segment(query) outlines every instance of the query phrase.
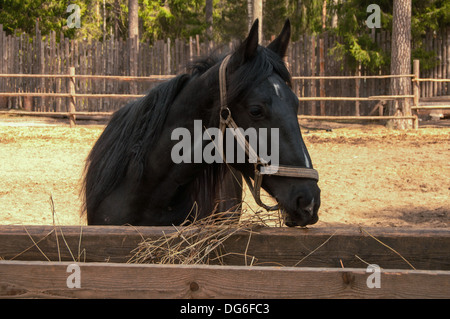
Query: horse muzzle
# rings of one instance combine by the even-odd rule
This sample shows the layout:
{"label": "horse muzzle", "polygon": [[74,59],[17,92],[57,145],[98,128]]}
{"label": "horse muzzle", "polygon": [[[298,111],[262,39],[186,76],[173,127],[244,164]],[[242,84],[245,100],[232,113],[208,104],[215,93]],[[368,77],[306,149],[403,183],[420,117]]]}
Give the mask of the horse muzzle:
{"label": "horse muzzle", "polygon": [[320,206],[320,190],[317,186],[313,192],[310,191],[299,193],[296,198],[294,197],[295,202],[284,205],[280,204],[280,207],[286,226],[291,227],[299,226],[303,227],[309,225],[315,224],[319,219],[318,215],[318,211]]}

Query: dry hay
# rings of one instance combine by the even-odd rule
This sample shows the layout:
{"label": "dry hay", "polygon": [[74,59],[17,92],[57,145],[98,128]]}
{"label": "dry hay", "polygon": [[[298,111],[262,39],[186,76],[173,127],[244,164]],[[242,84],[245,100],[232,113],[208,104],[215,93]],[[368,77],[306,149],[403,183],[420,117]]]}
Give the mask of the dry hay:
{"label": "dry hay", "polygon": [[164,235],[156,239],[143,239],[132,252],[132,256],[127,263],[175,264],[219,264],[223,265],[223,256],[237,253],[224,251],[224,243],[231,236],[237,232],[245,231],[250,232],[256,227],[274,225],[281,226],[283,222],[279,212],[267,212],[257,211],[252,214],[246,214],[246,218],[241,218],[241,214],[237,213],[223,212],[215,212],[209,216],[201,219],[187,220],[179,226],[173,226],[175,231]]}

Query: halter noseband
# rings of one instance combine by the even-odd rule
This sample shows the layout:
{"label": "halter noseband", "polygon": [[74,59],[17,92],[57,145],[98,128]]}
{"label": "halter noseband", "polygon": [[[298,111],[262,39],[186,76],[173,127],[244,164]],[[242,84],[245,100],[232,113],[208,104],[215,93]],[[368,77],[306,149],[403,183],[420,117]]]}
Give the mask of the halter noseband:
{"label": "halter noseband", "polygon": [[[257,160],[254,164],[254,185],[252,185],[250,178],[247,176],[243,176],[257,204],[262,207],[268,210],[278,210],[278,205],[272,206],[268,206],[261,202],[260,193],[263,175],[271,175],[312,179],[318,181],[319,177],[318,173],[315,169],[303,167],[280,165],[278,167],[278,171],[273,173],[265,171],[264,173],[259,169],[262,167],[268,167],[266,161],[262,160],[246,139],[236,124],[232,117],[231,112],[227,105],[226,74],[226,68],[231,55],[227,55],[222,62],[219,69],[220,103],[220,112],[219,110],[220,121],[219,128],[224,139],[224,134],[227,127],[232,129],[231,131],[237,141],[244,149],[248,157]],[[219,150],[222,150],[223,140],[220,140]],[[224,161],[225,162],[224,154],[221,154]]]}

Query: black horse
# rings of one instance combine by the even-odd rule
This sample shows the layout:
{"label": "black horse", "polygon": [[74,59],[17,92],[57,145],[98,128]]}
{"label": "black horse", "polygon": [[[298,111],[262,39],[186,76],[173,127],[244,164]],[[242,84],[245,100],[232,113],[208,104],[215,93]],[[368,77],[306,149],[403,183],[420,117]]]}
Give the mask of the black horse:
{"label": "black horse", "polygon": [[[84,181],[84,208],[89,225],[165,225],[180,224],[195,213],[196,218],[206,217],[216,209],[225,210],[239,206],[242,196],[241,175],[254,179],[254,166],[250,162],[229,164],[201,162],[176,164],[170,156],[176,141],[172,139],[172,132],[180,126],[194,132],[194,120],[201,120],[205,129],[219,126],[220,95],[219,90],[219,68],[223,58],[211,56],[193,64],[189,73],[180,75],[155,87],[144,97],[128,104],[116,112],[92,149],[86,161]],[[255,22],[248,36],[231,55],[226,69],[227,105],[238,126],[242,128],[279,128],[279,164],[312,168],[311,160],[302,138],[297,119],[298,99],[291,89],[291,77],[282,59],[285,55],[290,37],[290,24],[288,19],[280,35],[266,47],[258,45],[258,21]],[[303,226],[317,222],[320,203],[320,190],[315,179],[266,175],[261,186],[277,200],[284,214],[286,226]],[[203,146],[209,142],[203,141]]]}

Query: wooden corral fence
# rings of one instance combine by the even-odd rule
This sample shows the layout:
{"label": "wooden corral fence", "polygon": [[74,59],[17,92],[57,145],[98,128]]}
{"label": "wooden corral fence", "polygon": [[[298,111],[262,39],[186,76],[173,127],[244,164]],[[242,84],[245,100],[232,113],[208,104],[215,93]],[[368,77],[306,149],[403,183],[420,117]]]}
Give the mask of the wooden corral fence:
{"label": "wooden corral fence", "polygon": [[[346,228],[255,228],[250,231],[237,231],[223,243],[224,265],[192,265],[128,264],[131,252],[144,239],[161,237],[177,231],[174,227],[82,226],[0,226],[0,297],[13,298],[35,297],[52,298],[391,298],[448,298],[450,294],[450,256],[447,251],[450,244],[450,231],[441,229]],[[68,288],[67,281],[73,270],[67,271],[70,264],[78,264],[80,283],[79,288]],[[379,288],[369,284],[371,273],[366,264],[375,264],[379,266]]]}
{"label": "wooden corral fence", "polygon": [[75,83],[76,79],[109,80],[114,80],[130,82],[138,82],[142,81],[153,82],[163,81],[175,77],[171,75],[157,75],[145,77],[133,76],[112,76],[90,75],[75,75],[75,67],[69,67],[69,74],[52,75],[18,74],[0,74],[0,78],[5,77],[30,78],[56,78],[67,79],[69,92],[63,93],[48,93],[32,92],[4,93],[0,92],[0,96],[11,97],[15,96],[32,97],[50,97],[67,98],[67,112],[52,112],[18,111],[14,110],[8,111],[0,111],[0,114],[13,114],[35,116],[58,117],[69,117],[71,127],[75,125],[76,116],[83,116],[95,119],[99,117],[109,117],[114,112],[77,112],[75,107],[77,98],[96,98],[125,99],[134,99],[144,96],[141,94],[102,94],[80,93],[76,93],[76,87]]}
{"label": "wooden corral fence", "polygon": [[[202,36],[196,36],[189,39],[168,39],[156,41],[152,43],[142,41],[138,43],[108,35],[102,40],[70,39],[52,31],[47,35],[42,34],[36,22],[35,34],[7,34],[0,23],[0,74],[60,74],[69,75],[69,67],[75,67],[76,74],[91,75],[146,77],[153,75],[172,75],[184,72],[187,64],[197,57],[209,55],[213,47],[216,53],[234,47],[234,43],[214,43],[202,40]],[[369,115],[379,101],[367,97],[386,95],[389,90],[389,77],[370,77],[370,75],[383,75],[390,71],[386,67],[375,70],[368,70],[363,66],[355,70],[348,58],[339,56],[333,48],[343,43],[343,38],[326,32],[318,35],[301,35],[289,45],[286,62],[292,75],[297,78],[293,84],[293,90],[299,96],[312,99],[300,101],[299,114],[310,115],[345,116]],[[429,31],[425,37],[412,40],[412,50],[419,48],[434,56],[432,63],[429,58],[421,71],[424,78],[450,79],[450,27],[434,33]],[[155,83],[88,78],[75,77],[76,94],[139,94],[150,89]],[[22,77],[0,78],[0,92],[39,93],[69,93],[68,81],[63,78],[45,76],[40,78]],[[0,97],[0,108],[23,109],[28,111],[59,112],[68,112],[66,98],[47,96],[12,96]],[[123,106],[123,101],[115,98],[86,98],[80,95],[76,101],[76,110],[86,112],[112,112]],[[450,84],[443,82],[420,82],[420,95],[424,98],[450,95]],[[390,33],[386,30],[372,29],[368,35],[387,57],[390,53]],[[314,100],[315,97],[353,97],[353,100]],[[339,75],[341,79],[332,79]]]}
{"label": "wooden corral fence", "polygon": [[[417,111],[421,109],[431,109],[435,108],[444,109],[450,109],[450,105],[420,105],[420,82],[450,83],[450,79],[427,79],[420,78],[420,68],[418,60],[414,60],[414,74],[408,75],[386,75],[370,76],[366,75],[354,76],[294,76],[292,80],[320,80],[325,79],[329,80],[366,79],[387,79],[403,77],[411,78],[413,85],[411,94],[403,95],[380,95],[365,97],[332,97],[328,96],[312,97],[299,97],[300,102],[313,101],[351,101],[355,102],[355,116],[325,116],[325,104],[320,104],[320,111],[321,115],[300,115],[299,119],[335,121],[351,121],[403,119],[412,120],[414,128],[418,128],[418,122]],[[26,92],[10,93],[0,92],[0,96],[7,97],[21,96],[26,97],[55,97],[68,99],[67,107],[67,111],[63,112],[43,112],[21,111],[12,110],[8,111],[0,111],[0,114],[14,114],[38,116],[61,117],[68,117],[70,121],[71,126],[75,125],[76,117],[95,119],[107,117],[111,116],[112,112],[77,112],[76,107],[76,99],[79,98],[99,99],[103,98],[122,99],[130,99],[142,97],[142,94],[103,94],[77,93],[75,83],[76,79],[81,79],[136,82],[143,82],[141,81],[154,82],[163,81],[174,77],[173,75],[129,76],[76,75],[74,67],[69,67],[69,74],[52,75],[26,74],[0,74],[0,79],[8,77],[27,78],[58,78],[67,80],[69,92],[63,93],[42,93],[38,92],[30,93]],[[401,99],[413,101],[412,109],[415,114],[404,116],[384,116],[384,106],[387,101],[397,101]],[[360,116],[359,101],[379,101],[371,111],[368,116]],[[374,116],[375,112],[379,115]]]}

